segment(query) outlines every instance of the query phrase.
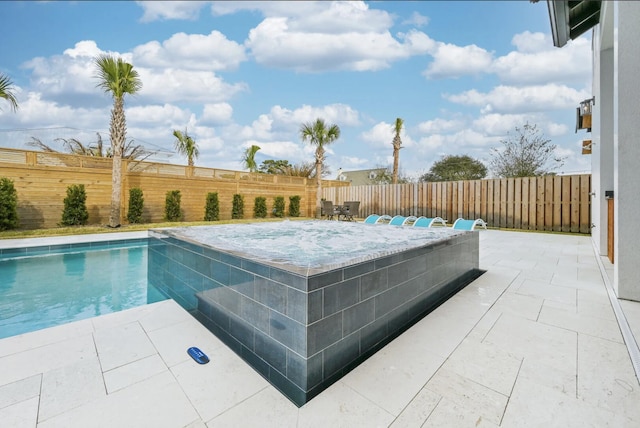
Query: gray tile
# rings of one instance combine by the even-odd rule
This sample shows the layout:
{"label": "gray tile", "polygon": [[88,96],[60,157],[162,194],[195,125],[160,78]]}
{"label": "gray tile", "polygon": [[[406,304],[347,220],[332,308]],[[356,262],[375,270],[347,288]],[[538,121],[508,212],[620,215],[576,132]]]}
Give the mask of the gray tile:
{"label": "gray tile", "polygon": [[246,322],[256,328],[268,334],[269,328],[269,308],[253,300],[243,296],[241,299],[241,304],[240,317]]}
{"label": "gray tile", "polygon": [[323,288],[324,297],[323,306],[323,316],[326,317],[355,304],[359,301],[360,295],[360,278],[354,278],[349,280],[337,283]]}
{"label": "gray tile", "polygon": [[[307,309],[310,304],[307,293],[296,289],[292,287],[287,287],[287,292],[286,309],[283,313],[297,322],[307,325],[308,321],[307,317],[308,313]],[[318,304],[315,300],[322,297],[314,293],[315,295],[314,305]],[[322,307],[320,306],[315,312],[319,311],[321,316]]]}
{"label": "gray tile", "polygon": [[342,338],[342,313],[336,313],[317,322],[309,326],[307,331],[308,351],[308,355],[313,355],[318,352],[333,344]]}
{"label": "gray tile", "polygon": [[270,328],[269,335],[287,347],[301,355],[307,355],[307,349],[306,330],[304,325],[274,311],[270,311]]}
{"label": "gray tile", "polygon": [[270,273],[270,279],[284,284],[295,288],[302,291],[307,291],[308,287],[308,282],[306,277],[288,272],[280,269],[271,268]]}
{"label": "gray tile", "polygon": [[342,281],[344,278],[343,273],[343,269],[338,269],[336,270],[312,276],[308,278],[308,290],[311,291]]}
{"label": "gray tile", "polygon": [[306,323],[309,324],[313,323],[319,320],[323,317],[323,304],[324,294],[322,289],[311,292],[307,294],[308,301],[308,310]]}
{"label": "gray tile", "polygon": [[244,270],[233,267],[231,267],[229,273],[229,285],[232,289],[241,294],[250,298],[254,299],[254,275],[251,273]]}
{"label": "gray tile", "polygon": [[216,260],[212,260],[210,268],[211,272],[211,277],[216,281],[221,284],[225,285],[229,285],[230,270],[230,266],[227,264]]}
{"label": "gray tile", "polygon": [[380,269],[373,272],[366,274],[361,277],[361,299],[364,300],[383,292],[388,288],[387,269]]}
{"label": "gray tile", "polygon": [[283,345],[279,343],[269,336],[260,332],[256,332],[255,337],[255,352],[271,366],[281,373],[286,375],[287,371],[287,348]]}
{"label": "gray tile", "polygon": [[374,320],[374,299],[371,298],[344,310],[343,313],[343,335],[346,336],[362,328]]}
{"label": "gray tile", "polygon": [[369,262],[360,263],[352,266],[344,267],[344,280],[348,279],[366,274],[375,270],[375,261],[367,261]]}
{"label": "gray tile", "polygon": [[285,311],[287,300],[287,293],[288,287],[283,284],[256,275],[254,284],[255,286],[255,299],[266,306],[282,313],[286,313]]}
{"label": "gray tile", "polygon": [[322,351],[323,359],[323,376],[325,379],[340,371],[355,360],[360,355],[360,334],[357,332],[345,337],[341,340],[326,348]]}

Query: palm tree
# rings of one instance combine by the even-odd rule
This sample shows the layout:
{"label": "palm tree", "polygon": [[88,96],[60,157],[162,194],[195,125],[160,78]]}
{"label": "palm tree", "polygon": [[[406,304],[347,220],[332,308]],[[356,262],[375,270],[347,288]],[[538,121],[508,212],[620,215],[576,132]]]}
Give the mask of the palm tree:
{"label": "palm tree", "polygon": [[14,112],[18,109],[17,101],[13,92],[13,84],[8,75],[0,73],[0,97],[6,100],[10,103],[11,107]]}
{"label": "palm tree", "polygon": [[255,156],[260,147],[256,145],[252,145],[252,146],[248,148],[244,151],[242,159],[243,167],[247,169],[251,172],[256,172],[258,169],[255,159]]}
{"label": "palm tree", "polygon": [[396,185],[398,181],[399,159],[399,154],[402,144],[400,135],[404,122],[402,118],[397,118],[394,125],[394,129],[395,135],[392,143],[393,147],[393,154],[394,160],[392,178],[392,183]]}
{"label": "palm tree", "polygon": [[316,217],[319,218],[321,214],[321,209],[322,189],[321,185],[323,161],[325,156],[325,151],[324,146],[332,143],[340,137],[340,128],[334,124],[328,126],[323,119],[317,118],[315,122],[310,122],[302,125],[300,129],[300,135],[302,140],[316,146],[315,157],[315,164],[317,188],[316,201]]}
{"label": "palm tree", "polygon": [[[97,132],[97,142],[87,146],[77,139],[73,138],[68,139],[62,138],[57,138],[53,141],[61,141],[69,154],[76,155],[97,157],[104,158],[112,158],[113,156],[111,149],[104,150],[101,134]],[[129,140],[122,149],[122,159],[140,162],[153,155],[158,152],[147,150],[142,144],[134,145],[134,140]],[[60,153],[59,151],[42,142],[40,139],[32,136],[30,141],[25,144],[39,149],[44,152],[53,153]]]}
{"label": "palm tree", "polygon": [[184,133],[178,130],[174,130],[173,134],[176,138],[175,147],[179,154],[186,156],[188,160],[188,166],[193,167],[194,165],[194,160],[199,156],[199,152],[196,141],[192,137],[188,135],[186,128]]}
{"label": "palm tree", "polygon": [[119,227],[121,218],[120,213],[121,185],[122,180],[121,173],[122,153],[126,136],[126,121],[124,109],[124,94],[135,95],[142,87],[142,83],[137,72],[132,65],[119,58],[104,54],[95,58],[94,62],[98,72],[95,77],[99,79],[97,86],[112,96],[114,103],[111,113],[110,126],[110,136],[113,156],[112,169],[112,191],[109,223],[109,227]]}

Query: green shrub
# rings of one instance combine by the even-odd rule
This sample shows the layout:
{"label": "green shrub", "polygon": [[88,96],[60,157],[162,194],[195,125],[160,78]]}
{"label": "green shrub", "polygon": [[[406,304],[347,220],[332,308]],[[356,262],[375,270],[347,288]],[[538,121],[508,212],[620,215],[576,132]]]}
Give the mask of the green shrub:
{"label": "green shrub", "polygon": [[207,221],[215,221],[219,220],[219,201],[218,192],[208,193],[206,199],[205,213],[204,220]]}
{"label": "green shrub", "polygon": [[166,193],[165,210],[165,220],[170,221],[179,221],[182,219],[181,204],[181,194],[179,190],[173,190]]}
{"label": "green shrub", "polygon": [[16,228],[18,225],[17,202],[18,202],[17,193],[14,186],[14,182],[7,178],[0,178],[0,231],[12,229]]}
{"label": "green shrub", "polygon": [[285,207],[285,201],[283,196],[278,196],[274,198],[274,204],[273,215],[276,217],[280,218],[284,217]]}
{"label": "green shrub", "polygon": [[266,199],[265,197],[257,197],[255,198],[254,209],[254,217],[257,218],[266,218],[267,214],[267,210]]}
{"label": "green shrub", "polygon": [[234,194],[233,196],[232,209],[232,219],[242,219],[244,216],[244,203],[243,196],[239,194]]}
{"label": "green shrub", "polygon": [[288,197],[290,201],[289,208],[289,216],[292,217],[299,217],[300,215],[300,196],[296,195]]}
{"label": "green shrub", "polygon": [[142,189],[138,188],[132,188],[129,192],[129,204],[127,216],[128,223],[135,224],[142,223],[142,218],[144,202],[143,193]]}
{"label": "green shrub", "polygon": [[67,196],[64,200],[64,209],[63,209],[61,225],[66,226],[86,225],[89,216],[86,204],[86,195],[85,188],[83,184],[72,185],[67,188]]}

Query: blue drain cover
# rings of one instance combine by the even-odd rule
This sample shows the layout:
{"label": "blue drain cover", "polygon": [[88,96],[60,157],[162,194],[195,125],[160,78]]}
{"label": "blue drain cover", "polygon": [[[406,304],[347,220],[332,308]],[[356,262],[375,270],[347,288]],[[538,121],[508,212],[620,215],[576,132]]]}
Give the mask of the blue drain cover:
{"label": "blue drain cover", "polygon": [[198,348],[196,347],[192,347],[187,350],[187,352],[197,363],[201,364],[205,364],[209,362],[210,361],[207,355]]}

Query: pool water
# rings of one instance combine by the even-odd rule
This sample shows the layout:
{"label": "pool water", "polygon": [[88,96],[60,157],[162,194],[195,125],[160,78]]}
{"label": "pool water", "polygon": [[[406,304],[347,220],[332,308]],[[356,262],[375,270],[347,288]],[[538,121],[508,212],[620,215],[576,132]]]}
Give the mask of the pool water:
{"label": "pool water", "polygon": [[236,224],[226,225],[181,227],[168,229],[168,233],[180,239],[185,239],[215,248],[236,253],[250,254],[251,259],[266,262],[278,262],[299,267],[319,268],[325,266],[343,265],[386,254],[396,253],[429,243],[443,242],[465,232],[448,228],[401,227],[384,224],[371,225],[358,222],[294,221],[286,220],[281,222]]}
{"label": "pool water", "polygon": [[58,252],[24,256],[4,253],[0,258],[0,338],[16,335],[79,320],[123,310],[167,299],[164,295],[147,282],[147,242],[143,242],[121,248],[115,247],[97,249],[85,246],[72,248]]}

